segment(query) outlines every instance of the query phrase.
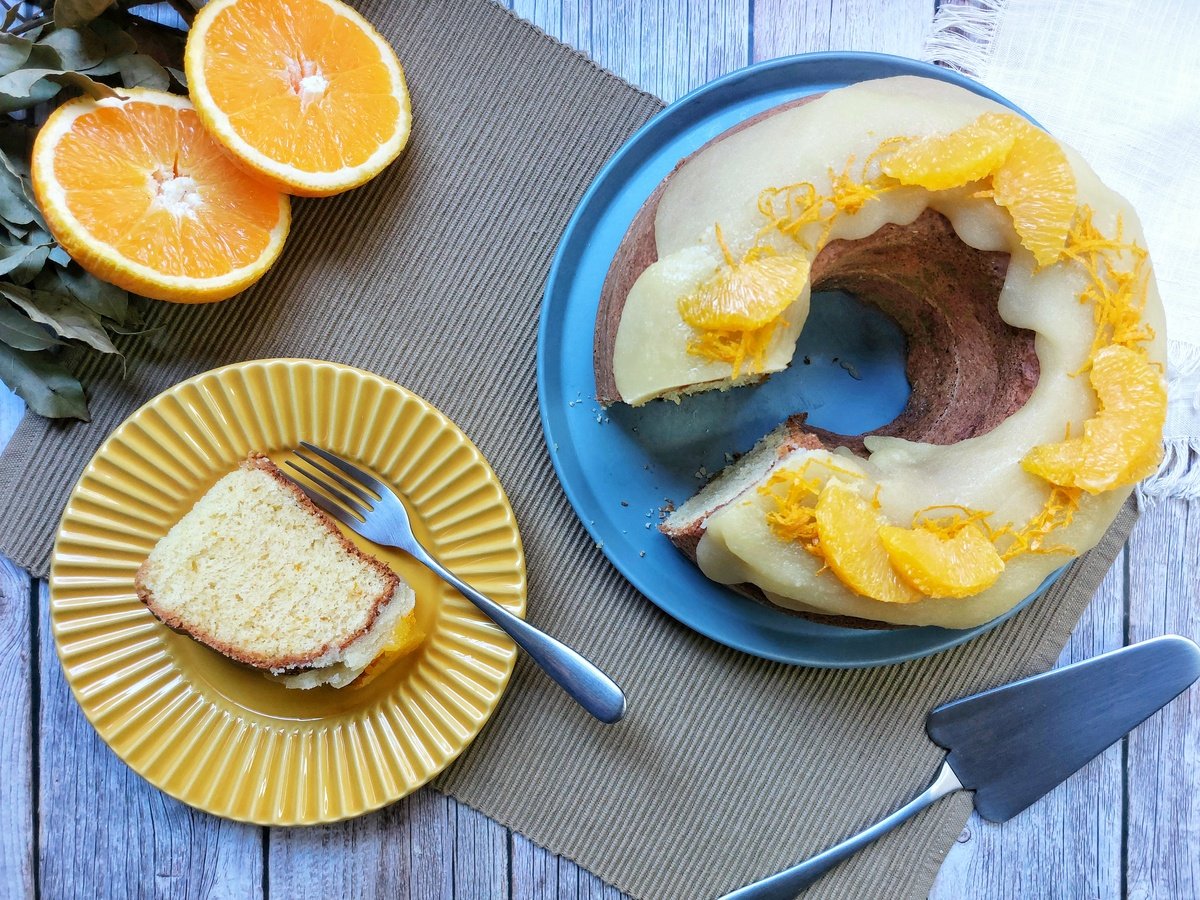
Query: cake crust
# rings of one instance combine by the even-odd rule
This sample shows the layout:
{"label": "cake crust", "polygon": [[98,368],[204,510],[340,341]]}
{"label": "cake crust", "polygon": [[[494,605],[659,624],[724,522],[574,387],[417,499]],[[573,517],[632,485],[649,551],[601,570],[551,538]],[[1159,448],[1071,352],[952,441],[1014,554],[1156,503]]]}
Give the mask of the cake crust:
{"label": "cake crust", "polygon": [[330,518],[295,485],[287,479],[269,457],[257,451],[252,451],[241,466],[262,471],[290,493],[305,512],[322,525],[344,550],[376,571],[386,582],[385,590],[374,598],[364,625],[339,642],[330,642],[307,653],[284,656],[272,656],[247,652],[217,638],[201,626],[187,622],[162,607],[145,583],[149,570],[149,560],[142,563],[135,574],[134,585],[138,598],[156,618],[172,629],[184,633],[228,657],[246,665],[279,673],[293,673],[312,668],[312,662],[333,651],[344,650],[369,631],[383,610],[393,599],[400,582],[399,578],[386,564],[364,552],[346,537]]}

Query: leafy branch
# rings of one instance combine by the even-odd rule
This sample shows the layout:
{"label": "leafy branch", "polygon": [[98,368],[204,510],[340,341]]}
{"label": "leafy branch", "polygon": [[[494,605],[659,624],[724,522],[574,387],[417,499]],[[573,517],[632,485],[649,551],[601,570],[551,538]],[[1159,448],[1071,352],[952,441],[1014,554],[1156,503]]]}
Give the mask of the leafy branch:
{"label": "leafy branch", "polygon": [[[84,388],[66,366],[66,357],[79,351],[121,355],[113,337],[142,329],[145,300],[98,279],[81,269],[53,238],[39,210],[32,191],[28,163],[35,123],[44,119],[52,103],[80,92],[96,97],[119,97],[119,88],[148,87],[162,90],[183,86],[179,67],[184,39],[180,33],[143,23],[109,0],[58,0],[33,4],[0,0],[4,12],[0,27],[0,379],[36,413],[51,418],[89,418]],[[172,4],[187,22],[195,10],[183,0]]]}

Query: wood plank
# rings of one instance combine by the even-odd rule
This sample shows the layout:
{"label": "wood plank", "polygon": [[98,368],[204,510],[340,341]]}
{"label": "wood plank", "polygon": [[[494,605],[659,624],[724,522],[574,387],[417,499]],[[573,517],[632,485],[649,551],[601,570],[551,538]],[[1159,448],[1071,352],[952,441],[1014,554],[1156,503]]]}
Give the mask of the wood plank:
{"label": "wood plank", "polygon": [[35,829],[32,720],[31,583],[29,576],[0,556],[0,724],[0,762],[3,766],[3,775],[0,779],[0,899],[32,896],[34,889],[34,833]]}
{"label": "wood plank", "polygon": [[508,829],[469,807],[446,798],[454,813],[456,838],[453,857],[454,877],[454,896],[463,898],[470,897],[482,900],[506,900],[510,895],[509,881],[510,833]]}
{"label": "wood plank", "polygon": [[[1024,897],[1112,897],[1121,895],[1122,784],[1122,747],[1117,744],[1025,812],[1004,824],[988,823],[973,813],[968,825],[948,855],[931,892],[931,900],[957,900],[966,896],[978,900]],[[1063,666],[1123,646],[1127,564],[1127,553],[1122,554],[1109,572],[1057,663]]]}
{"label": "wood plank", "polygon": [[270,829],[267,879],[270,897],[298,900],[305,898],[407,896],[417,900],[444,900],[448,898],[504,898],[508,896],[508,829],[432,790],[424,789],[394,805],[360,819],[314,828]]}
{"label": "wood plank", "polygon": [[874,0],[840,0],[834,3],[798,2],[794,0],[750,0],[753,4],[753,60],[759,61],[791,54],[832,50],[874,51],[919,58],[924,37],[931,23],[935,9],[935,0],[889,0],[885,4]]}
{"label": "wood plank", "polygon": [[[1193,685],[1189,691],[1130,735],[1128,742],[1127,785],[1126,887],[1129,898],[1200,898],[1200,685]],[[1146,509],[1132,537],[1130,547],[1129,641],[1134,642],[1167,633],[1177,633],[1200,641],[1200,501],[1163,500]]]}
{"label": "wood plank", "polygon": [[550,34],[578,49],[623,78],[669,102],[709,80],[746,65],[749,60],[749,4],[744,0],[563,0],[515,0],[511,5],[515,12]]}
{"label": "wood plank", "polygon": [[66,684],[50,632],[47,585],[41,583],[38,645],[40,692],[39,740],[40,882],[42,897],[199,897],[245,900],[262,897],[262,829],[221,819],[189,808],[150,786],[115,756],[88,723]]}
{"label": "wood plank", "polygon": [[550,853],[515,832],[512,838],[512,900],[619,900],[625,895],[567,859]]}

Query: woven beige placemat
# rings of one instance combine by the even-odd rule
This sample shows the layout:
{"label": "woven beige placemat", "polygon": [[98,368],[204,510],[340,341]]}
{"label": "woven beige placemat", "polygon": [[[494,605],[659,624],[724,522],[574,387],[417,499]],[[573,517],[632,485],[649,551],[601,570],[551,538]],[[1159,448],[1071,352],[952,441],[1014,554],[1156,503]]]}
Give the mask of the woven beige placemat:
{"label": "woven beige placemat", "polygon": [[[936,702],[1050,666],[1128,533],[1136,514],[1129,505],[1099,548],[1077,562],[1048,596],[991,634],[949,653],[908,665],[855,672],[820,672],[761,661],[721,647],[680,627],[629,587],[585,535],[558,485],[542,441],[536,402],[534,344],[542,289],[557,238],[585,188],[608,156],[661,105],[495,5],[479,0],[363,0],[362,9],[395,45],[411,80],[415,119],[413,139],[402,160],[365,187],[331,200],[297,203],[295,227],[281,263],[260,285],[230,303],[197,307],[154,305],[151,333],[122,341],[129,368],[92,355],[80,367],[92,395],[92,424],[53,424],[28,417],[0,460],[0,552],[44,576],[54,529],[71,486],[99,442],[130,412],[162,389],[201,370],[252,357],[303,356],[340,361],[377,371],[430,399],[460,424],[492,462],[514,505],[528,556],[531,618],[595,659],[626,688],[632,705],[628,720],[611,729],[595,725],[523,660],[496,718],[438,786],[640,898],[707,897],[797,860],[880,816],[924,786],[940,755],[923,735],[923,717]],[[960,796],[934,807],[824,880],[813,894],[846,897],[923,897],[969,810],[969,798]]]}

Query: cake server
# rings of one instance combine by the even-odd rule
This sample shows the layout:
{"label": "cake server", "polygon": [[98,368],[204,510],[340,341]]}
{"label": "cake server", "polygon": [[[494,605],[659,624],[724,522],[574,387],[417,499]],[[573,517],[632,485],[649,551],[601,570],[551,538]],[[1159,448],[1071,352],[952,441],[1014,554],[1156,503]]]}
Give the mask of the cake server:
{"label": "cake server", "polygon": [[312,502],[368,540],[404,551],[454,587],[510,637],[574,700],[597,719],[608,724],[618,722],[626,712],[626,700],[622,691],[613,680],[579,653],[510,612],[459,578],[427,551],[415,536],[404,503],[390,488],[357,466],[319,447],[303,441],[295,454],[307,465],[304,469],[289,460],[285,464],[304,479],[304,483],[286,475]]}
{"label": "cake server", "polygon": [[805,862],[728,894],[721,900],[790,900],[838,863],[943,797],[961,789],[974,790],[974,807],[984,819],[1000,822],[1017,815],[1189,687],[1200,675],[1200,647],[1184,637],[1167,635],[1110,652],[1097,657],[941,705],[929,714],[926,727],[931,740],[950,751],[933,781],[924,792],[876,824]]}

